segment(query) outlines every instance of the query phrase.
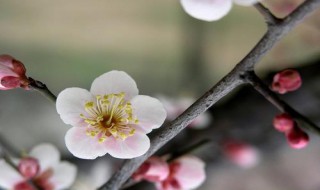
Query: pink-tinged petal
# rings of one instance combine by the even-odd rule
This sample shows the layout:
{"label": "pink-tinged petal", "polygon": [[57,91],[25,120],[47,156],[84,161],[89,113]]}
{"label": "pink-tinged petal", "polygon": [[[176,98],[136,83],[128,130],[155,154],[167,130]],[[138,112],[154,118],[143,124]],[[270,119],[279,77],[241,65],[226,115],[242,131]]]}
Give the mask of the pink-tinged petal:
{"label": "pink-tinged petal", "polygon": [[130,101],[132,105],[134,114],[140,122],[137,125],[147,133],[151,132],[152,130],[161,126],[166,118],[166,112],[161,102],[158,100],[154,98],[147,96],[141,95],[139,95],[135,97]]}
{"label": "pink-tinged petal", "polygon": [[191,16],[198,19],[206,21],[213,21],[218,20],[225,16],[231,9],[232,5],[232,0],[180,0],[182,6],[187,13]]}
{"label": "pink-tinged petal", "polygon": [[53,168],[53,176],[49,179],[50,181],[53,185],[55,190],[69,189],[69,188],[73,183],[75,180],[77,172],[77,170],[76,166],[68,162],[64,161],[60,163]]}
{"label": "pink-tinged petal", "polygon": [[175,170],[175,174],[174,177],[175,179],[178,183],[182,190],[183,189],[193,189],[198,187],[203,183],[206,178],[205,169],[205,164],[203,161],[196,157],[192,156],[185,156],[173,162],[173,164],[177,162],[178,166]]}
{"label": "pink-tinged petal", "polygon": [[145,134],[137,132],[134,135],[129,137],[124,140],[118,139],[112,138],[114,137],[107,138],[107,140],[103,143],[108,149],[108,153],[112,156],[116,158],[125,159],[129,159],[141,156],[142,155],[148,150],[150,146],[150,142],[149,138]]}
{"label": "pink-tinged petal", "polygon": [[66,124],[70,124],[74,126],[87,126],[87,125],[80,116],[80,114],[82,114],[86,115],[87,113],[85,110],[85,104],[89,101],[95,101],[95,98],[91,93],[84,89],[78,88],[68,88],[60,92],[60,93],[57,98],[56,105],[57,112],[59,113],[61,118]]}
{"label": "pink-tinged petal", "polygon": [[161,158],[156,156],[152,156],[140,166],[138,170],[133,174],[132,178],[137,181],[144,179],[151,182],[159,182],[164,180],[168,177],[169,173],[169,168],[168,163]]}
{"label": "pink-tinged petal", "polygon": [[86,132],[86,128],[84,127],[73,127],[67,131],[65,138],[65,142],[68,149],[74,156],[79,158],[86,159],[94,159],[100,156],[101,156],[105,155],[108,151],[108,149],[104,143],[99,143],[98,141],[98,137],[92,137],[87,135]]}
{"label": "pink-tinged petal", "polygon": [[233,0],[234,2],[235,3],[239,5],[246,6],[250,6],[260,1],[256,0]]}
{"label": "pink-tinged petal", "polygon": [[14,186],[20,182],[21,182],[24,180],[22,176],[13,168],[3,160],[0,160],[0,187],[7,189],[13,189]]}
{"label": "pink-tinged petal", "polygon": [[[6,66],[5,67],[13,68],[13,64],[12,63],[14,59],[12,56],[4,54],[5,55],[0,55],[0,65]],[[1,69],[1,66],[0,67]]]}
{"label": "pink-tinged petal", "polygon": [[96,78],[93,82],[91,86],[90,92],[95,95],[99,95],[110,94],[115,93],[115,94],[123,92],[125,93],[125,100],[129,100],[135,96],[139,93],[137,86],[134,80],[126,73],[122,71],[110,71]]}
{"label": "pink-tinged petal", "polygon": [[57,148],[50,144],[49,144],[46,143],[35,146],[29,153],[30,157],[36,158],[39,162],[40,166],[40,173],[44,171],[53,167],[59,163],[60,159],[60,154]]}

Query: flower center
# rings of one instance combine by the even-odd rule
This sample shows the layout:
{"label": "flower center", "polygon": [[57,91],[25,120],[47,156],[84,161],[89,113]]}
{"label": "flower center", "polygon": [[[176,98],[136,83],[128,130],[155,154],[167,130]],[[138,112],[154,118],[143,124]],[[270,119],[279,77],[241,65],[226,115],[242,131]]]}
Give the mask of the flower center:
{"label": "flower center", "polygon": [[138,119],[133,115],[133,111],[132,106],[130,102],[126,102],[124,98],[126,94],[122,92],[118,94],[97,95],[95,102],[92,101],[86,102],[85,107],[86,114],[80,114],[80,117],[88,124],[87,135],[90,136],[99,138],[99,142],[105,142],[106,138],[112,136],[118,139],[124,140],[128,137],[134,135],[135,129],[131,126],[138,123]]}

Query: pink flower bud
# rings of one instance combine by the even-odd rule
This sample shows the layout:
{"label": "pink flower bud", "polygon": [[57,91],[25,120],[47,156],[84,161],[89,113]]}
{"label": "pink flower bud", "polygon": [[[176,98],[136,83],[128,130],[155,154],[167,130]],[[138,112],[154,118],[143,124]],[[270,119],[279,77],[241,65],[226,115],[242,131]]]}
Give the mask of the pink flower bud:
{"label": "pink flower bud", "polygon": [[7,90],[16,88],[20,87],[23,88],[28,89],[29,81],[26,75],[26,70],[24,66],[20,61],[16,60],[12,57],[9,55],[0,55],[0,90]]}
{"label": "pink flower bud", "polygon": [[278,73],[274,76],[272,86],[272,90],[277,92],[281,94],[284,94],[290,91],[294,91],[298,89],[301,85],[302,84],[302,80],[299,73],[296,70],[288,69]]}
{"label": "pink flower bud", "polygon": [[21,174],[23,176],[28,179],[35,177],[38,173],[40,169],[40,166],[38,160],[34,158],[28,157],[21,159],[18,166],[19,171]]}
{"label": "pink flower bud", "polygon": [[248,144],[241,142],[229,141],[223,145],[224,151],[224,153],[229,160],[235,164],[243,168],[249,168],[255,166],[259,162],[260,158],[260,156],[258,150],[252,146]]}
{"label": "pink flower bud", "polygon": [[150,157],[147,161],[143,163],[137,171],[133,174],[132,178],[137,181],[144,179],[151,182],[158,182],[162,181],[168,177],[169,173],[169,167],[166,161],[165,161],[159,157],[153,156],[154,157]]}
{"label": "pink flower bud", "polygon": [[283,113],[278,115],[274,118],[273,123],[273,124],[275,128],[276,129],[280,132],[287,132],[291,130],[292,130],[292,127],[293,129],[295,123],[293,119],[290,115],[286,113]]}
{"label": "pink flower bud", "polygon": [[22,182],[15,185],[13,190],[35,190],[31,184],[30,184],[26,181],[24,182]]}
{"label": "pink flower bud", "polygon": [[286,133],[287,140],[290,146],[295,149],[301,149],[307,146],[309,142],[309,137],[307,133],[306,133],[298,127],[294,126],[291,130]]}

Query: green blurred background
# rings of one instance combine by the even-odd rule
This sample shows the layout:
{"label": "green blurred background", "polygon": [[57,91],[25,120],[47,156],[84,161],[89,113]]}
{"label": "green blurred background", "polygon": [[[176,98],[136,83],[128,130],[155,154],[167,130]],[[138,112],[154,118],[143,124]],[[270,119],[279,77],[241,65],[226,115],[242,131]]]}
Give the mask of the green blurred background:
{"label": "green blurred background", "polygon": [[[262,16],[252,7],[246,7],[234,6],[231,12],[220,21],[209,23],[196,20],[188,16],[183,10],[178,1],[166,0],[153,1],[147,0],[124,1],[118,0],[57,0],[53,1],[45,0],[0,0],[0,54],[10,54],[25,64],[27,68],[27,75],[43,82],[56,94],[68,87],[76,87],[89,88],[92,81],[99,75],[111,70],[123,70],[130,74],[136,81],[141,93],[150,95],[163,94],[176,97],[184,95],[196,97],[200,96],[233,68],[252,48],[266,31],[266,25]],[[55,110],[54,105],[36,93],[20,90],[0,91],[0,132],[3,137],[19,150],[27,149],[41,142],[50,142],[55,144],[68,156],[64,143],[64,134],[68,128],[60,119]],[[278,70],[289,67],[295,67],[319,56],[320,52],[320,11],[318,10],[290,33],[261,61],[257,68],[258,74],[263,75],[272,70]],[[282,17],[290,11],[288,7],[298,5],[303,0],[266,0],[265,3],[277,16]]]}

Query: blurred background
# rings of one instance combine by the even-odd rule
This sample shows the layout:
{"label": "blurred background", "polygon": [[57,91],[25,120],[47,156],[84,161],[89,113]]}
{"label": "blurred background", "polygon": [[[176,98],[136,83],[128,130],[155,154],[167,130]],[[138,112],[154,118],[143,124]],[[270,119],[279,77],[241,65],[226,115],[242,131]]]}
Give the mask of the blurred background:
{"label": "blurred background", "polygon": [[[235,5],[227,16],[216,22],[209,23],[196,20],[188,16],[183,10],[178,1],[166,0],[157,1],[137,0],[133,2],[113,0],[97,1],[73,0],[66,1],[32,0],[27,1],[13,0],[0,0],[0,54],[9,54],[24,63],[27,69],[27,75],[43,82],[56,94],[68,87],[77,87],[88,88],[96,77],[110,70],[124,70],[135,79],[141,94],[156,96],[164,96],[176,99],[187,97],[195,99],[199,97],[232,69],[251,49],[267,30],[262,16],[252,7],[243,7]],[[299,151],[288,148],[284,138],[273,130],[271,125],[273,117],[279,112],[248,86],[229,95],[208,112],[212,118],[208,128],[201,130],[187,129],[165,148],[169,149],[185,143],[184,139],[198,140],[205,136],[211,138],[221,135],[216,128],[224,128],[231,129],[222,134],[228,138],[238,138],[258,147],[262,153],[262,159],[256,167],[244,170],[226,161],[211,145],[203,152],[199,151],[197,155],[208,162],[207,170],[208,180],[198,189],[233,190],[290,190],[295,189],[320,190],[320,144],[319,137],[313,136],[309,147]],[[92,161],[81,160],[72,157],[65,147],[64,136],[69,127],[61,121],[55,109],[55,105],[36,92],[18,90],[0,91],[0,135],[17,150],[27,150],[42,142],[52,143],[60,149],[64,158],[74,161],[79,167],[78,180],[73,188],[77,190],[94,189],[95,184],[101,184],[120,164],[122,160],[116,160],[107,155],[103,158]],[[304,80],[303,89],[283,97],[296,108],[313,119],[316,123],[320,124],[320,91],[319,87],[320,31],[320,10],[318,10],[286,36],[263,59],[256,68],[259,75],[269,81],[272,73],[288,67],[300,69]],[[277,16],[284,17],[304,0],[267,0],[263,3]],[[142,186],[136,189],[151,189]]]}

